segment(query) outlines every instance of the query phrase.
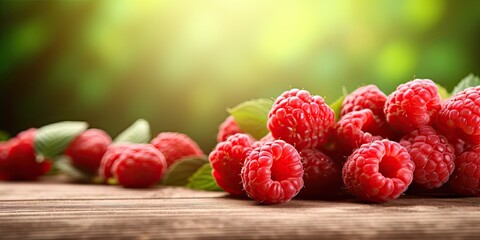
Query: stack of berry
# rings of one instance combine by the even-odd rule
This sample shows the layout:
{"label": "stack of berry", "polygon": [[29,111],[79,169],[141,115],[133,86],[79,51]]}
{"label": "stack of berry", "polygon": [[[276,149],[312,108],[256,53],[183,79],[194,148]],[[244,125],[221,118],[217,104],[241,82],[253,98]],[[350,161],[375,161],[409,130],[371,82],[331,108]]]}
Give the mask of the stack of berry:
{"label": "stack of berry", "polygon": [[213,177],[221,188],[233,195],[246,195],[262,203],[271,204],[289,201],[298,194],[303,197],[328,198],[338,195],[344,189],[363,200],[375,202],[384,202],[398,198],[412,184],[421,189],[436,189],[448,185],[459,194],[480,196],[480,87],[467,88],[442,101],[437,86],[432,80],[417,79],[401,85],[388,97],[374,85],[360,87],[345,98],[342,103],[339,120],[335,122],[335,113],[320,96],[313,96],[306,90],[293,89],[285,92],[276,99],[268,114],[268,134],[257,142],[250,134],[244,133],[231,116],[221,124],[217,138],[219,142],[209,156]]}

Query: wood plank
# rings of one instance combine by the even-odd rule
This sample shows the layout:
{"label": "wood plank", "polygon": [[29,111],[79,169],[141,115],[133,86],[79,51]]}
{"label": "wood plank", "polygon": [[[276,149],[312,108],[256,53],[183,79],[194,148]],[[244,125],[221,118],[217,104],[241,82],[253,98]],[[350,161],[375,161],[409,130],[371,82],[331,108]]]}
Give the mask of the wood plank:
{"label": "wood plank", "polygon": [[64,184],[58,183],[0,183],[0,239],[70,239],[87,238],[140,239],[163,238],[169,239],[188,238],[208,239],[213,238],[275,239],[308,238],[366,239],[371,238],[429,238],[452,239],[480,237],[480,203],[478,198],[433,198],[405,197],[386,204],[366,204],[354,199],[348,199],[340,201],[296,200],[283,204],[270,206],[262,205],[250,200],[232,198],[222,193],[197,191],[180,188],[161,187],[147,190],[131,190],[113,186]]}

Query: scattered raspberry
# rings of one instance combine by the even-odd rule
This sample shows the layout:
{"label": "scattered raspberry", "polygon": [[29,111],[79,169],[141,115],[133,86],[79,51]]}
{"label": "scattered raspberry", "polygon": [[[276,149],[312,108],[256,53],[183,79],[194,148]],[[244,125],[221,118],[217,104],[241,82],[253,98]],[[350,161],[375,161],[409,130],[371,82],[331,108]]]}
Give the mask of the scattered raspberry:
{"label": "scattered raspberry", "polygon": [[440,98],[437,87],[433,81],[426,79],[417,79],[406,83],[399,85],[395,91],[389,96],[386,102],[384,110],[387,121],[394,128],[404,133],[408,133],[422,126],[431,124],[434,120],[441,107],[440,104]]}
{"label": "scattered raspberry", "polygon": [[99,176],[103,178],[106,181],[111,178],[113,177],[112,171],[112,167],[114,163],[124,151],[127,147],[129,145],[125,144],[113,144],[108,147],[101,160],[100,166],[99,169]]}
{"label": "scattered raspberry", "polygon": [[158,134],[159,135],[150,142],[161,152],[162,152],[166,159],[168,166],[172,165],[176,161],[182,158],[187,157],[192,157],[197,156],[201,157],[205,155],[196,142],[186,135],[181,133],[169,132],[165,132]]}
{"label": "scattered raspberry", "polygon": [[322,97],[318,96],[311,96],[307,90],[292,89],[285,92],[275,100],[273,106],[268,115],[268,127],[271,132],[273,137],[277,139],[281,139],[295,146],[297,149],[312,148],[322,145],[327,141],[329,132],[333,126],[335,115],[333,111],[324,101]]}
{"label": "scattered raspberry", "polygon": [[387,140],[380,140],[365,144],[354,151],[345,164],[342,171],[343,176],[343,180],[348,190],[353,194],[363,200],[375,202],[384,202],[398,198],[408,187],[411,183],[413,179],[413,173],[415,166],[406,149],[399,144],[395,142]]}
{"label": "scattered raspberry", "polygon": [[468,144],[474,144],[472,145],[480,144],[480,86],[468,88],[456,94],[451,98],[447,100],[442,104],[442,108],[439,113],[436,124],[441,132],[450,139],[451,138],[456,138],[464,140]]}
{"label": "scattered raspberry", "polygon": [[325,199],[334,197],[339,191],[342,184],[341,171],[340,167],[331,159],[320,151],[315,149],[303,149],[300,153],[302,160],[304,171],[303,179],[305,188],[300,191],[299,196],[309,198],[320,198]]}
{"label": "scattered raspberry", "polygon": [[385,119],[385,116],[383,110],[387,97],[377,86],[373,85],[369,85],[358,88],[347,96],[344,100],[342,104],[341,117],[350,112],[357,111],[365,109],[370,109],[373,113],[378,119]]}
{"label": "scattered raspberry", "polygon": [[255,148],[247,157],[241,172],[241,176],[244,188],[248,196],[262,203],[269,204],[274,204],[288,201],[298,194],[298,193],[304,185],[303,178],[303,167],[300,156],[295,148],[291,145],[281,140],[276,140],[273,142],[266,142],[263,146]]}
{"label": "scattered raspberry", "polygon": [[241,129],[235,121],[233,116],[230,116],[226,118],[223,123],[221,123],[219,127],[219,131],[217,135],[217,142],[222,142],[226,140],[227,140],[228,137],[237,133],[242,133]]}
{"label": "scattered raspberry", "polygon": [[463,195],[472,196],[480,196],[480,144],[471,149],[466,151],[457,157],[455,161],[455,169],[450,181],[449,184],[453,190]]}
{"label": "scattered raspberry", "polygon": [[100,164],[102,158],[108,147],[112,141],[109,135],[102,130],[98,129],[88,129],[75,138],[69,145],[65,152],[66,155],[70,157],[72,164],[77,168],[88,174],[93,175],[97,174]]}
{"label": "scattered raspberry", "polygon": [[447,140],[444,136],[440,135],[430,126],[424,126],[403,137],[400,143],[402,146],[406,148],[412,159],[415,164],[414,178],[414,182],[423,187],[429,189],[438,188],[447,182],[454,169],[454,160],[455,156],[453,147],[449,144]]}
{"label": "scattered raspberry", "polygon": [[218,143],[215,149],[210,153],[209,158],[212,168],[212,175],[219,186],[228,193],[235,195],[244,195],[243,187],[240,175],[242,167],[247,156],[253,149],[252,145],[255,140],[250,135],[238,133],[229,137],[228,137],[226,141]]}
{"label": "scattered raspberry", "polygon": [[341,118],[336,125],[335,130],[335,135],[340,146],[342,146],[342,150],[348,155],[355,149],[366,143],[372,142],[376,140],[380,140],[383,138],[377,135],[377,125],[374,119],[374,115],[370,109],[364,109],[362,110],[348,113]]}
{"label": "scattered raspberry", "polygon": [[132,144],[124,146],[122,154],[118,155],[112,167],[112,172],[115,178],[118,182],[121,185],[128,188],[146,188],[154,185],[158,183],[167,168],[167,164],[164,155],[150,144]]}
{"label": "scattered raspberry", "polygon": [[4,180],[17,181],[25,180],[30,181],[35,180],[49,171],[51,167],[51,162],[47,160],[41,162],[37,162],[34,146],[34,141],[36,130],[32,128],[20,133],[14,138],[11,139],[0,147],[0,178]]}

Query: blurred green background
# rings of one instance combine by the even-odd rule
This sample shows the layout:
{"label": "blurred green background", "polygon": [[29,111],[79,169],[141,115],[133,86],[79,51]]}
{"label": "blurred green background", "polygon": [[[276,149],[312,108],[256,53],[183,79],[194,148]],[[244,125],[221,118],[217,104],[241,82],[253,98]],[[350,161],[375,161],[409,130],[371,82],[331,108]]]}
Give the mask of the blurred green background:
{"label": "blurred green background", "polygon": [[273,98],[291,87],[303,88],[325,97],[327,102],[331,102],[341,95],[343,85],[350,91],[363,84],[375,83],[388,94],[400,83],[416,78],[430,78],[451,90],[456,82],[471,72],[480,73],[480,1],[409,0],[405,1],[240,1],[218,0],[188,1],[2,1],[0,9],[1,16],[0,29],[0,128],[13,135],[21,130],[63,120],[86,120],[94,127],[101,128],[115,136],[138,118],[146,118],[150,123],[154,134],[163,131],[177,131],[187,133],[207,152],[214,146],[218,126],[227,115],[225,109],[252,98]]}

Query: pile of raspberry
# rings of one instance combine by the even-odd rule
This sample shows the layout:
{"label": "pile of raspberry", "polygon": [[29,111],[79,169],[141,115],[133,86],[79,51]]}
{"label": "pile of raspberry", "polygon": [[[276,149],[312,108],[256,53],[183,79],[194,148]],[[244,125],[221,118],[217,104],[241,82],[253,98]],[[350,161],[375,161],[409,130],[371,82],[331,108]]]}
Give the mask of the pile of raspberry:
{"label": "pile of raspberry", "polygon": [[388,97],[374,85],[360,87],[344,98],[338,118],[322,97],[310,94],[307,90],[293,89],[286,91],[276,98],[269,112],[267,125],[269,132],[265,137],[257,140],[242,131],[231,115],[220,126],[215,149],[209,155],[213,177],[219,186],[232,195],[249,197],[261,203],[274,204],[288,201],[295,197],[322,199],[333,198],[350,194],[369,202],[385,202],[398,198],[410,187],[418,192],[444,191],[448,189],[467,196],[480,196],[480,86],[468,88],[442,101],[436,83],[427,79],[416,79],[398,86]]}
{"label": "pile of raspberry", "polygon": [[[115,183],[128,188],[146,188],[154,186],[159,183],[166,170],[174,163],[186,157],[204,157],[205,155],[196,142],[185,134],[173,132],[163,132],[159,134],[149,143],[144,144],[134,143],[113,143],[111,138],[105,131],[98,129],[89,129],[76,136],[70,143],[63,154],[69,158],[69,164],[82,174],[89,177],[99,177],[103,182]],[[49,172],[53,164],[53,160],[39,158],[35,151],[35,136],[38,129],[30,129],[20,133],[15,137],[6,142],[0,142],[0,180],[9,181],[32,181]]]}

